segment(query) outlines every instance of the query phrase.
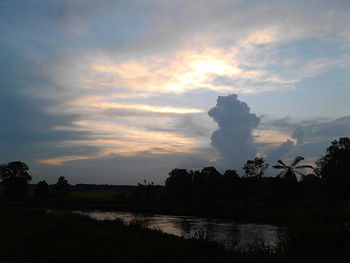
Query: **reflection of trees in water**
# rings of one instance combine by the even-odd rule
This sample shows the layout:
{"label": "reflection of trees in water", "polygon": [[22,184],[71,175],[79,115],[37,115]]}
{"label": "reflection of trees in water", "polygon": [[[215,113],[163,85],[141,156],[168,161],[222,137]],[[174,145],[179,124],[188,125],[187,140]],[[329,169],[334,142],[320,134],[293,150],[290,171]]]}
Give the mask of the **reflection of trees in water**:
{"label": "reflection of trees in water", "polygon": [[213,241],[212,235],[213,234],[209,232],[204,228],[200,226],[195,226],[190,233],[187,233],[187,238],[194,239],[199,239],[209,241]]}
{"label": "reflection of trees in water", "polygon": [[236,247],[240,244],[241,240],[240,228],[236,225],[218,225],[217,223],[209,221],[203,221],[199,222],[195,222],[196,224],[191,224],[191,231],[187,233],[186,238],[202,239],[208,241],[212,241],[219,242],[227,248],[231,249]]}
{"label": "reflection of trees in water", "polygon": [[240,244],[241,240],[241,232],[238,226],[236,225],[229,227],[227,232],[226,239],[223,240],[223,244],[224,244],[226,248],[235,248]]}
{"label": "reflection of trees in water", "polygon": [[193,225],[192,220],[190,220],[186,218],[184,219],[178,220],[175,222],[174,222],[176,226],[182,230],[184,234],[185,235],[191,233],[193,230]]}
{"label": "reflection of trees in water", "polygon": [[190,238],[201,239],[209,241],[218,241],[216,237],[216,232],[215,225],[209,221],[205,220],[206,221],[202,220],[194,222],[192,224],[189,232],[187,232],[187,237]]}
{"label": "reflection of trees in water", "polygon": [[259,251],[270,252],[275,250],[278,243],[278,234],[279,228],[274,228],[263,226],[250,225],[248,226],[241,226],[240,232],[241,234],[241,238],[240,243],[238,248],[242,250],[255,251]]}
{"label": "reflection of trees in water", "polygon": [[153,224],[152,224],[151,220],[147,218],[135,217],[133,219],[129,221],[129,225],[132,226],[138,226],[147,228],[151,228]]}
{"label": "reflection of trees in water", "polygon": [[111,220],[115,219],[120,220],[127,224],[154,229],[160,230],[167,233],[188,238],[205,239],[203,240],[219,242],[227,248],[243,249],[250,244],[264,244],[264,247],[276,246],[278,242],[278,228],[272,226],[248,224],[241,224],[237,225],[232,222],[225,222],[217,220],[208,220],[203,218],[187,217],[174,216],[152,215],[122,212],[79,212],[88,215],[98,220]]}

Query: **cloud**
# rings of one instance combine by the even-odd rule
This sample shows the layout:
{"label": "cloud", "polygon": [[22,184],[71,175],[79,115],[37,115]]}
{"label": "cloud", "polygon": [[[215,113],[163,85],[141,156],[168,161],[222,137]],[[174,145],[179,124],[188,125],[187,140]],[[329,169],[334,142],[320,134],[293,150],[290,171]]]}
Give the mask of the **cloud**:
{"label": "cloud", "polygon": [[264,124],[275,130],[285,133],[293,138],[283,142],[277,147],[273,145],[269,147],[265,151],[269,159],[274,161],[283,157],[290,159],[300,154],[311,161],[318,159],[321,155],[325,153],[326,149],[331,143],[331,141],[340,138],[338,137],[350,136],[350,115],[336,119],[318,119],[302,120],[302,121],[289,118],[278,119],[273,121],[268,124]]}
{"label": "cloud", "polygon": [[72,105],[73,111],[75,110],[75,107],[84,109],[88,110],[92,110],[96,109],[98,111],[104,111],[110,109],[120,109],[131,110],[151,112],[159,113],[180,114],[199,113],[204,112],[200,109],[188,108],[182,108],[166,106],[147,105],[143,104],[129,104],[113,102],[92,102],[90,101],[87,108],[85,102],[83,106],[78,104]]}
{"label": "cloud", "polygon": [[218,162],[226,167],[233,167],[237,169],[242,166],[245,161],[255,157],[256,153],[256,147],[254,143],[253,130],[255,128],[259,125],[260,120],[261,119],[254,114],[250,113],[250,109],[247,104],[238,100],[237,95],[230,95],[226,96],[219,96],[215,107],[209,110],[208,114],[217,123],[219,127],[211,136],[211,144],[219,151],[220,155]]}
{"label": "cloud", "polygon": [[298,144],[301,144],[320,139],[327,138],[332,139],[343,136],[350,136],[350,116],[345,116],[338,118],[334,119],[324,118],[314,118],[307,120],[298,120],[290,118],[285,118],[279,119],[272,121],[269,125],[273,126],[278,129],[288,130],[293,138],[297,140]]}
{"label": "cloud", "polygon": [[308,123],[301,123],[299,127],[296,128],[295,134],[299,135],[298,140],[300,143],[298,146],[297,151],[302,154],[311,158],[316,159],[326,152],[327,147],[331,145],[331,141],[338,139],[340,137],[350,137],[350,116],[343,117],[331,120],[315,120]]}
{"label": "cloud", "polygon": [[293,141],[289,140],[287,140],[276,147],[267,152],[266,157],[267,161],[271,164],[276,164],[279,159],[283,159],[292,149],[294,145]]}
{"label": "cloud", "polygon": [[[318,1],[314,2],[296,1],[254,1],[250,2],[225,0],[215,1],[160,1],[156,0],[134,1],[68,1],[6,1],[0,1],[0,30],[5,37],[0,44],[0,122],[0,157],[5,161],[14,159],[29,160],[32,166],[38,160],[47,173],[59,170],[64,174],[65,165],[75,168],[66,172],[78,174],[79,165],[87,166],[87,162],[107,165],[106,170],[112,170],[112,158],[128,163],[122,172],[128,174],[127,166],[136,164],[127,160],[137,160],[149,155],[162,162],[171,162],[171,152],[190,156],[194,160],[215,159],[215,154],[195,157],[199,149],[207,149],[209,145],[209,135],[215,128],[205,113],[218,95],[230,93],[248,94],[295,89],[300,81],[340,67],[345,69],[349,62],[348,49],[350,45],[348,1]],[[248,158],[256,153],[256,148],[265,143],[269,150],[289,140],[298,139],[298,147],[308,147],[314,149],[313,143],[322,143],[326,135],[340,133],[348,127],[345,121],[339,121],[329,126],[318,123],[297,123],[290,126],[268,127],[242,124],[247,134],[245,138],[239,131],[231,131],[226,124],[219,124],[219,129],[213,136],[217,142],[233,134],[238,138],[244,137],[241,143],[247,150],[242,158]],[[220,155],[239,156],[237,152],[225,148],[221,142]],[[238,100],[232,100],[235,108],[240,109]],[[240,118],[229,111],[234,118],[237,126]],[[48,164],[63,164],[50,170]],[[241,119],[249,116],[249,108]],[[135,171],[143,171],[141,165]]]}
{"label": "cloud", "polygon": [[[51,130],[55,126],[63,126],[68,125],[79,118],[79,114],[67,114],[63,115],[47,113],[46,109],[52,105],[53,100],[42,94],[49,94],[58,88],[52,80],[47,74],[43,74],[43,69],[48,65],[44,62],[48,58],[45,47],[39,55],[37,52],[37,48],[14,37],[16,30],[12,30],[15,32],[8,32],[8,37],[3,40],[0,44],[0,59],[2,63],[0,70],[0,120],[1,124],[0,133],[0,159],[4,162],[16,160],[20,160],[32,163],[34,159],[44,155],[49,156],[59,154],[65,154],[90,153],[95,152],[96,148],[86,146],[72,147],[68,150],[58,149],[53,146],[63,140],[72,140],[86,138],[87,133],[83,131],[65,131]],[[0,18],[0,25],[7,29],[4,25]],[[21,36],[25,38],[26,32]]]}
{"label": "cloud", "polygon": [[[130,156],[112,155],[104,158],[72,160],[61,165],[46,164],[40,163],[33,163],[30,167],[30,172],[36,182],[40,180],[46,180],[50,183],[55,183],[58,177],[62,175],[66,177],[70,183],[94,183],[99,184],[103,183],[114,184],[127,184],[134,185],[146,179],[149,183],[152,181],[157,184],[164,184],[169,172],[175,167],[183,167],[182,164],[197,160],[198,156],[205,160],[209,157],[196,153],[176,153],[172,152],[170,153],[160,154],[142,153]],[[200,169],[206,163],[197,161]],[[192,165],[185,166],[189,168],[194,167],[192,163]]]}
{"label": "cloud", "polygon": [[258,129],[253,132],[254,137],[256,143],[268,143],[272,144],[279,143],[283,141],[289,141],[293,140],[292,137],[285,132],[280,130],[276,130],[271,127],[266,127],[265,125],[261,125]]}
{"label": "cloud", "polygon": [[71,126],[57,126],[52,129],[62,131],[82,131],[88,134],[85,138],[72,140],[63,140],[57,143],[55,146],[68,149],[71,147],[82,147],[87,146],[97,148],[96,152],[84,155],[67,155],[51,158],[42,158],[37,161],[42,163],[59,165],[64,163],[78,160],[89,159],[109,158],[114,155],[131,156],[146,153],[155,155],[159,154],[178,153],[188,153],[193,152],[198,139],[194,137],[190,137],[173,130],[149,130],[141,125],[136,128],[132,126],[122,125],[116,122],[106,121],[108,122],[86,120],[73,122]]}

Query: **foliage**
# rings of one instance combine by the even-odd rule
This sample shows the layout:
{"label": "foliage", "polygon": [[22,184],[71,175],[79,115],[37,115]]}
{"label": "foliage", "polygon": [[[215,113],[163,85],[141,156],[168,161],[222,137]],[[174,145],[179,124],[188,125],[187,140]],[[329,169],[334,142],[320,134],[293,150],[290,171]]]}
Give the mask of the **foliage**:
{"label": "foliage", "polygon": [[279,242],[280,250],[286,253],[287,255],[300,257],[306,254],[313,257],[328,258],[335,262],[339,262],[335,258],[340,255],[347,253],[350,247],[350,226],[341,222],[335,222],[322,220],[318,221],[311,219],[304,218],[304,220],[290,223],[281,233]]}
{"label": "foliage", "polygon": [[326,155],[323,156],[316,162],[317,166],[316,172],[322,179],[325,183],[328,191],[329,196],[335,201],[339,201],[341,200],[346,201],[349,199],[350,175],[350,138],[346,137],[342,137],[337,140],[334,140],[331,145],[327,148]]}
{"label": "foliage", "polygon": [[169,176],[166,181],[166,192],[170,195],[171,199],[186,201],[195,200],[200,203],[208,203],[213,202],[219,199],[223,196],[233,198],[236,194],[237,185],[239,177],[236,171],[232,170],[226,171],[224,176],[213,167],[204,167],[202,170],[190,171],[183,169],[173,169],[169,174]]}
{"label": "foliage", "polygon": [[68,194],[70,191],[70,186],[68,182],[65,178],[64,176],[60,176],[58,179],[57,183],[54,185],[53,186],[53,191],[54,195],[61,197],[68,195]]}
{"label": "foliage", "polygon": [[[138,200],[146,200],[148,201],[154,199],[159,194],[160,188],[159,186],[155,185],[154,186],[154,182],[149,183],[145,180],[144,179],[144,184],[138,183],[136,188],[133,194],[133,199]],[[115,196],[115,200],[117,200],[122,201],[124,198],[125,200],[125,195],[120,194]]]}
{"label": "foliage", "polygon": [[314,180],[314,176],[309,175],[302,177],[303,183],[297,182],[295,173],[300,173],[295,169],[302,168],[313,168],[309,165],[296,165],[304,158],[299,156],[290,166],[285,165],[282,161],[278,161],[284,164],[277,167],[283,167],[284,177],[263,177],[263,172],[268,166],[264,159],[258,157],[253,161],[248,161],[246,167],[247,173],[255,176],[239,177],[238,173],[234,170],[228,170],[222,175],[213,167],[206,167],[201,170],[192,171],[188,171],[184,169],[173,169],[169,174],[164,192],[165,200],[193,202],[199,204],[225,204],[237,204],[241,203],[250,204],[290,204],[298,201],[298,194],[300,197],[307,197],[309,201],[315,198],[306,193],[312,192],[319,196],[322,192],[320,191],[319,182]]}
{"label": "foliage", "polygon": [[297,170],[298,169],[303,169],[307,168],[312,169],[314,168],[310,165],[302,165],[296,166],[300,161],[304,160],[304,157],[300,156],[297,156],[290,165],[286,165],[283,161],[279,160],[278,161],[279,164],[273,166],[273,168],[278,169],[282,169],[283,171],[277,175],[278,177],[281,176],[285,178],[288,182],[295,183],[297,182],[297,174],[301,175],[302,177],[305,176],[305,175]]}
{"label": "foliage", "polygon": [[269,164],[261,157],[257,157],[253,160],[248,160],[243,167],[243,169],[245,172],[245,176],[248,177],[255,177],[260,178],[263,176],[264,172],[269,166]]}
{"label": "foliage", "polygon": [[45,182],[47,181],[40,181],[36,184],[35,191],[34,189],[35,196],[40,197],[45,197],[49,195],[49,185]]}
{"label": "foliage", "polygon": [[166,180],[165,185],[168,190],[171,197],[172,198],[176,198],[174,199],[185,201],[191,198],[190,193],[191,193],[192,183],[192,176],[184,169],[180,169],[176,168],[169,172],[169,176]]}
{"label": "foliage", "polygon": [[180,169],[176,168],[169,172],[169,176],[166,180],[165,185],[170,189],[179,190],[177,189],[182,189],[187,186],[190,185],[192,180],[190,174],[184,169]]}
{"label": "foliage", "polygon": [[222,189],[222,193],[224,197],[227,197],[235,201],[236,201],[238,193],[238,187],[239,179],[240,179],[238,174],[236,170],[226,170],[223,175],[222,178],[222,185],[223,185]]}
{"label": "foliage", "polygon": [[23,162],[18,161],[14,161],[0,166],[0,178],[2,184],[5,188],[3,192],[4,195],[15,196],[22,196],[26,194],[28,187],[28,183],[32,178],[28,172],[29,168],[27,164]]}

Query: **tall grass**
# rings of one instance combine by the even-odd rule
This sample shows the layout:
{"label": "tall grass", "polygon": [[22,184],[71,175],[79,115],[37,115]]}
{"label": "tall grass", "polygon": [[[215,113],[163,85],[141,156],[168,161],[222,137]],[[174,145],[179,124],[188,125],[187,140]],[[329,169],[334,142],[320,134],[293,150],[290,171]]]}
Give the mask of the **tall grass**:
{"label": "tall grass", "polygon": [[144,225],[134,222],[128,226],[119,220],[109,221],[97,221],[80,215],[67,213],[53,214],[48,214],[43,210],[35,210],[27,211],[15,209],[0,209],[0,225],[1,229],[0,244],[0,260],[19,260],[41,262],[109,262],[114,261],[125,262],[248,262],[347,262],[350,257],[350,225],[338,223],[334,221],[323,221],[313,222],[307,219],[294,222],[288,226],[281,232],[278,247],[272,247],[258,239],[245,250],[227,250],[217,243],[211,242],[210,236],[203,232],[198,232],[190,239],[184,239],[148,229]]}

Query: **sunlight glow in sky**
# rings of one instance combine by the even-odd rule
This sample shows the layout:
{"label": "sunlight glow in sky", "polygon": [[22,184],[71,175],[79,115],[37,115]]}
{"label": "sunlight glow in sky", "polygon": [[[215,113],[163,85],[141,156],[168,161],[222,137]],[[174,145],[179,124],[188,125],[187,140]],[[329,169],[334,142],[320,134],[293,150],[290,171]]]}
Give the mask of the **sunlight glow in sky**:
{"label": "sunlight glow in sky", "polygon": [[[245,102],[260,119],[260,124],[252,131],[258,154],[271,157],[271,162],[281,158],[289,160],[299,153],[311,163],[323,154],[332,139],[350,135],[350,69],[350,2],[346,0],[324,1],[243,1],[239,0],[161,1],[156,0],[134,1],[87,0],[77,1],[4,0],[0,2],[0,29],[4,37],[0,44],[0,119],[3,125],[0,129],[0,155],[2,162],[21,160],[29,163],[35,180],[55,181],[58,175],[63,175],[73,182],[132,184],[148,179],[162,184],[171,168],[178,167],[197,169],[206,166],[221,166],[217,162],[219,153],[211,144],[211,134],[219,127],[208,115],[208,111],[215,106],[218,96],[237,94],[239,100]],[[236,129],[246,121],[242,114],[242,120],[237,120]]]}

